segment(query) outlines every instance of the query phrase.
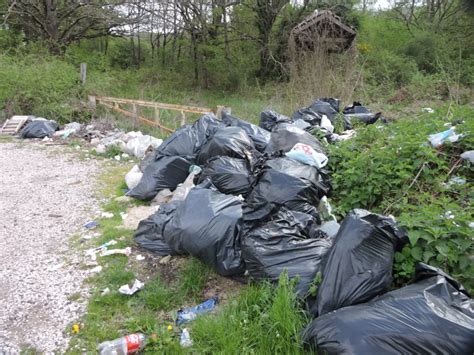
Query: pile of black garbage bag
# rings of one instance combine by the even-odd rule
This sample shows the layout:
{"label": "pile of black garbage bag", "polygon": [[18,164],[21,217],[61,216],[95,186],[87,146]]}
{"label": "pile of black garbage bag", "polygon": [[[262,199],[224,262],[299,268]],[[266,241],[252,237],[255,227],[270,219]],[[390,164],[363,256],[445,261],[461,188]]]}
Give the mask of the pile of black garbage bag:
{"label": "pile of black garbage bag", "polygon": [[[135,240],[139,245],[160,255],[193,255],[214,268],[219,275],[257,280],[277,280],[284,270],[291,279],[296,279],[296,291],[315,320],[301,333],[305,344],[322,352],[374,354],[389,353],[472,353],[474,346],[474,313],[472,300],[462,286],[440,270],[424,265],[420,266],[413,284],[390,292],[394,254],[408,242],[407,232],[398,227],[394,219],[359,209],[352,210],[339,224],[328,218],[321,208],[322,199],[331,193],[330,177],[324,169],[291,158],[286,155],[296,144],[301,143],[318,153],[326,154],[325,145],[310,132],[315,129],[326,131],[329,143],[336,119],[344,119],[345,129],[350,127],[350,120],[356,118],[369,124],[381,117],[356,103],[339,113],[339,100],[323,98],[295,112],[291,119],[273,111],[262,111],[259,127],[226,113],[220,121],[212,114],[207,114],[193,124],[180,128],[141,163],[142,180],[128,195],[150,202],[163,189],[174,190],[187,179],[192,166],[198,165],[202,171],[193,179],[196,186],[190,189],[185,198],[162,204],[157,212],[141,222],[135,233]],[[329,223],[337,228],[330,233],[327,227]]]}

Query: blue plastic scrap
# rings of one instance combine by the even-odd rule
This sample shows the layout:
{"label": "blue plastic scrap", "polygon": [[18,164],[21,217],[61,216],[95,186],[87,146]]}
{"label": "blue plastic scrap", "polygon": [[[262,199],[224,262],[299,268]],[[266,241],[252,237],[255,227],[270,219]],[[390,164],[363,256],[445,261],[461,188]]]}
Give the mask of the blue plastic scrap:
{"label": "blue plastic scrap", "polygon": [[91,221],[87,222],[88,223],[84,224],[84,226],[86,229],[93,229],[95,228],[100,224],[96,221]]}
{"label": "blue plastic scrap", "polygon": [[219,302],[217,297],[213,297],[196,306],[182,309],[178,311],[176,323],[178,326],[185,323],[192,321],[199,315],[202,314],[207,313],[213,310]]}

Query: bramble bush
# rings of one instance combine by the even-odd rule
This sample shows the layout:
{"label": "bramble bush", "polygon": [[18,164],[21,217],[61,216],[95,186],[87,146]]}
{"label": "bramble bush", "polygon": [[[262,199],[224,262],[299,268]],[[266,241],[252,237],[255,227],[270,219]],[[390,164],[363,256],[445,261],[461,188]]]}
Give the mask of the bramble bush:
{"label": "bramble bush", "polygon": [[[474,222],[470,207],[473,170],[472,164],[459,158],[459,154],[467,150],[472,150],[474,145],[472,134],[474,126],[473,121],[466,119],[474,113],[473,108],[457,107],[454,115],[447,119],[442,111],[437,110],[435,114],[424,114],[411,118],[403,118],[387,125],[378,124],[365,127],[358,130],[357,136],[353,139],[330,146],[330,167],[334,188],[332,196],[333,207],[341,218],[352,208],[364,208],[380,213],[394,215],[401,224],[409,230],[410,243],[401,253],[397,253],[394,267],[396,284],[400,285],[409,280],[413,273],[415,263],[421,261],[440,267],[463,282],[466,287],[473,288],[474,266],[471,259],[474,251],[469,223]],[[448,129],[444,125],[452,120],[465,118],[464,123],[458,125],[456,131],[465,135],[460,141],[435,149],[428,142],[428,135]],[[449,183],[454,176],[466,180],[463,184]]]}

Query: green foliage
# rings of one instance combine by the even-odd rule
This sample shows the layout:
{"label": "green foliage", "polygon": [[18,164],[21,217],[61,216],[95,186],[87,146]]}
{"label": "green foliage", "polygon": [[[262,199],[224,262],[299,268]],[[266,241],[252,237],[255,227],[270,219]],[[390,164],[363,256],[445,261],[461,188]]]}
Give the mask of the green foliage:
{"label": "green foliage", "polygon": [[296,354],[305,353],[301,347],[300,338],[301,329],[307,324],[308,319],[301,309],[294,292],[294,282],[289,282],[286,274],[282,274],[279,281],[278,287],[274,288],[271,284],[265,283],[248,287],[235,299],[221,309],[218,313],[199,318],[193,323],[191,331],[194,344],[192,349],[199,353],[246,354]]}
{"label": "green foliage", "polygon": [[16,58],[0,55],[0,104],[7,115],[16,114],[31,114],[61,121],[66,122],[83,118],[82,113],[76,102],[80,95],[82,89],[78,81],[79,77],[78,69],[62,60],[52,57],[41,58],[34,56],[28,56],[20,58]]}
{"label": "green foliage", "polygon": [[[469,163],[459,160],[459,154],[466,150],[472,150],[474,145],[472,134],[474,127],[472,119],[457,127],[457,132],[464,132],[465,136],[457,143],[447,144],[438,150],[431,147],[428,142],[428,135],[448,129],[443,125],[450,121],[443,116],[443,111],[437,110],[436,114],[422,114],[418,116],[398,120],[389,125],[372,125],[358,130],[357,136],[353,139],[330,146],[330,168],[332,172],[334,190],[333,195],[333,206],[339,215],[343,216],[353,208],[363,208],[384,214],[393,213],[409,231],[411,244],[396,256],[395,273],[397,284],[405,283],[412,274],[415,262],[423,261],[440,267],[465,283],[467,287],[473,288],[474,270],[468,258],[474,251],[471,238],[472,230],[468,225],[472,220],[472,212],[469,208],[472,195],[469,179],[473,175],[472,167]],[[450,119],[468,117],[474,113],[472,108],[456,107]],[[466,184],[449,184],[450,179],[454,176],[466,179]]]}

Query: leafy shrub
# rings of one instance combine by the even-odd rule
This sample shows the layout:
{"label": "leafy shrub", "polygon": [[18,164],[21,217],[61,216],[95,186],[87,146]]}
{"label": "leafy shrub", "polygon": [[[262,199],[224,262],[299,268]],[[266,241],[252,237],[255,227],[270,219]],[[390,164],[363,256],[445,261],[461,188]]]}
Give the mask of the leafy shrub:
{"label": "leafy shrub", "polygon": [[[359,129],[356,138],[330,146],[330,167],[332,174],[334,189],[333,194],[333,207],[341,217],[353,208],[365,208],[380,213],[395,215],[402,225],[408,229],[411,243],[396,258],[395,268],[396,284],[402,284],[413,274],[415,262],[423,261],[440,267],[465,283],[467,287],[473,288],[474,268],[470,259],[474,251],[469,224],[472,220],[472,214],[469,207],[471,185],[468,178],[472,175],[472,166],[458,159],[462,151],[473,149],[474,143],[472,136],[474,125],[472,120],[467,120],[457,127],[457,131],[464,132],[465,136],[456,144],[447,144],[438,150],[431,147],[428,142],[427,135],[446,130],[445,123],[450,122],[439,113],[433,114],[424,114],[414,118],[403,118],[389,125],[373,125]],[[473,113],[473,109],[456,108],[457,118],[470,117]],[[448,184],[453,175],[467,180],[465,184]]]}
{"label": "leafy shrub", "polygon": [[41,116],[63,122],[67,122],[80,118],[81,111],[75,103],[81,93],[78,69],[65,61],[52,57],[45,57],[41,58],[31,55],[20,58],[14,58],[0,55],[0,104],[6,115],[21,114]]}

